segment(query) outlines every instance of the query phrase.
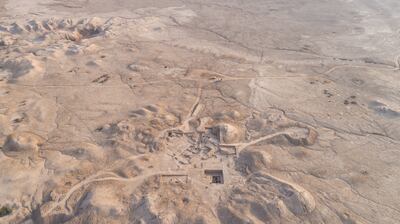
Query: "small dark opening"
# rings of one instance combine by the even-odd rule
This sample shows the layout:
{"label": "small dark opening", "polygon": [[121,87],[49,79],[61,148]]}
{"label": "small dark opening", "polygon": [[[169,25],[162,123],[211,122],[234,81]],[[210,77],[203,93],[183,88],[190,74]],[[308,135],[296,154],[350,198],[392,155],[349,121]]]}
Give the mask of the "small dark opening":
{"label": "small dark opening", "polygon": [[220,176],[212,176],[212,183],[214,183],[221,184],[222,182],[222,180]]}
{"label": "small dark opening", "polygon": [[211,183],[216,184],[223,184],[224,182],[223,171],[221,170],[205,170],[205,175],[209,176],[210,178]]}

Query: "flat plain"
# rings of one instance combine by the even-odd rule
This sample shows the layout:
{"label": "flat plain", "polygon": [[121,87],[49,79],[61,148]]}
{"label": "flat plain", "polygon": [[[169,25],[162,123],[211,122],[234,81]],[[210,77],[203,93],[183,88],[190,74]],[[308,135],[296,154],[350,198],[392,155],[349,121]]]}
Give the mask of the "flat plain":
{"label": "flat plain", "polygon": [[156,223],[221,224],[295,223],[400,224],[400,2],[395,0],[212,0],[12,0],[0,0],[0,223],[120,223],[151,224]]}

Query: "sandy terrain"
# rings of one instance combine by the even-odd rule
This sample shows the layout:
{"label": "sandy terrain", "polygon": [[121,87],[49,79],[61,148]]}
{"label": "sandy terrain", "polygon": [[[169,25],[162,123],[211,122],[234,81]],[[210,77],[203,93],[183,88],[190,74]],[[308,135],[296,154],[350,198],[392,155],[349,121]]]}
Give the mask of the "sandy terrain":
{"label": "sandy terrain", "polygon": [[0,0],[0,223],[153,223],[224,224],[291,223],[400,224],[400,3],[396,0],[267,0],[263,1],[217,0]]}

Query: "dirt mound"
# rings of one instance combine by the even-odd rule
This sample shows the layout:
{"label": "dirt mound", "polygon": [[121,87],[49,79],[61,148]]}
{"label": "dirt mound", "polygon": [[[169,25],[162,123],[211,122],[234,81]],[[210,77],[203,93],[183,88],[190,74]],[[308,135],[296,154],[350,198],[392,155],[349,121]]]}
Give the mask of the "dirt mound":
{"label": "dirt mound", "polygon": [[27,22],[23,23],[15,22],[11,24],[2,26],[2,31],[8,34],[17,39],[24,38],[28,36],[33,39],[40,42],[39,40],[44,40],[48,38],[59,38],[68,40],[73,41],[80,41],[86,39],[92,38],[100,35],[104,35],[106,31],[107,27],[104,21],[100,18],[95,17],[93,18],[87,18],[78,20],[70,19],[59,19],[55,18],[42,20],[31,20]]}
{"label": "dirt mound", "polygon": [[229,144],[230,143],[234,143],[240,141],[243,137],[243,133],[242,135],[241,130],[234,126],[234,125],[226,123],[221,123],[210,127],[210,131],[220,143],[225,143]]}
{"label": "dirt mound", "polygon": [[7,156],[9,157],[21,159],[32,159],[36,157],[39,151],[39,149],[40,145],[44,142],[43,138],[35,134],[27,132],[17,132],[19,133],[14,133],[8,136],[2,148],[3,153]]}
{"label": "dirt mound", "polygon": [[167,184],[162,183],[155,188],[149,188],[142,192],[145,196],[141,198],[139,197],[135,198],[133,206],[134,210],[133,221],[140,222],[141,220],[146,223],[149,222],[172,223],[215,223],[216,219],[213,216],[211,208],[207,204],[200,196],[200,192],[196,192],[190,184],[178,183]]}
{"label": "dirt mound", "polygon": [[129,119],[110,124],[107,124],[97,129],[97,133],[99,133],[106,137],[106,144],[111,146],[114,148],[119,147],[132,153],[142,153],[159,151],[163,149],[163,144],[161,139],[164,135],[162,130],[174,127],[179,124],[179,117],[173,113],[170,112],[164,108],[156,105],[146,105],[148,106],[131,111]]}
{"label": "dirt mound", "polygon": [[292,183],[284,181],[265,173],[259,172],[250,177],[246,185],[234,187],[228,201],[221,203],[218,209],[218,216],[222,224],[223,223],[255,223],[259,222],[276,223],[280,223],[283,221],[290,223],[294,223],[305,215],[310,214],[315,208],[315,202],[311,194],[304,189]]}
{"label": "dirt mound", "polygon": [[17,57],[12,59],[8,59],[0,60],[0,79],[6,81],[10,83],[14,83],[18,81],[31,81],[39,79],[43,76],[44,64],[30,55],[23,57]]}

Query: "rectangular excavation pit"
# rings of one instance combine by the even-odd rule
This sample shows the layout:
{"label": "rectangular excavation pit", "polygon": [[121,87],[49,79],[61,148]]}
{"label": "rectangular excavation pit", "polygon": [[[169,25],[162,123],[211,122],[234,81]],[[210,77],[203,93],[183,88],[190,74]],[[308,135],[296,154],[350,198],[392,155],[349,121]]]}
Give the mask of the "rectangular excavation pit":
{"label": "rectangular excavation pit", "polygon": [[188,181],[188,175],[186,174],[164,174],[160,176],[160,182],[163,183],[187,183]]}
{"label": "rectangular excavation pit", "polygon": [[208,175],[211,184],[224,184],[224,181],[223,170],[205,170],[204,172],[207,177]]}
{"label": "rectangular excavation pit", "polygon": [[237,150],[235,146],[227,145],[220,144],[219,147],[219,152],[221,155],[236,156],[237,154]]}

